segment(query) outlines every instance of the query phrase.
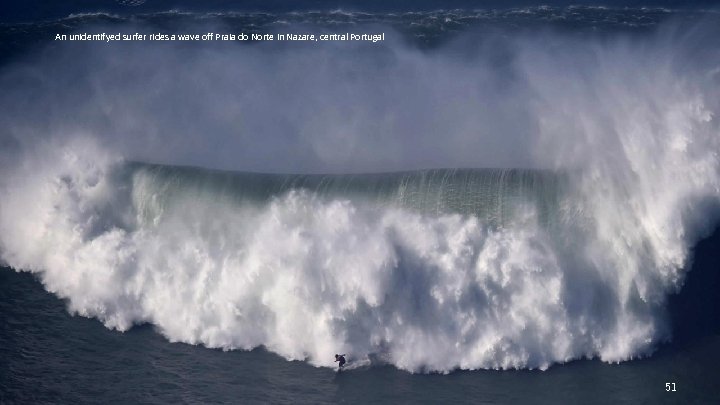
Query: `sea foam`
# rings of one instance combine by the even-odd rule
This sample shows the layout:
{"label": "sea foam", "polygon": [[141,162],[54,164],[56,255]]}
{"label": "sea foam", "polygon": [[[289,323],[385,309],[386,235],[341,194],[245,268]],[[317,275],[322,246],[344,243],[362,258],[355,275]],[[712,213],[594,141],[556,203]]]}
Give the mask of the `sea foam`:
{"label": "sea foam", "polygon": [[[34,272],[49,291],[66,300],[71,313],[99,319],[106,327],[124,331],[139,323],[149,323],[170,340],[225,349],[249,349],[262,346],[286,358],[304,360],[319,366],[333,366],[333,353],[343,352],[356,361],[382,361],[413,372],[465,369],[547,368],[551,364],[590,356],[614,363],[648,354],[671,335],[666,319],[666,297],[681,288],[691,247],[717,224],[720,189],[717,71],[712,61],[690,58],[682,41],[661,39],[612,43],[591,39],[565,40],[550,36],[563,46],[541,48],[536,40],[518,39],[513,45],[513,74],[501,102],[516,100],[530,125],[527,143],[515,145],[535,157],[531,165],[548,170],[564,185],[546,193],[515,187],[511,176],[463,191],[454,202],[435,210],[392,197],[402,195],[400,182],[382,198],[367,198],[367,191],[336,186],[331,193],[304,185],[281,187],[258,198],[231,174],[127,162],[153,152],[131,146],[135,138],[109,141],[94,126],[81,135],[61,125],[47,127],[29,120],[2,118],[4,132],[15,135],[17,155],[3,154],[0,211],[0,250],[2,260],[14,268]],[[396,90],[414,94],[444,90],[424,81],[452,73],[444,84],[459,92],[463,83],[501,79],[484,69],[479,79],[471,74],[476,60],[441,62],[450,55],[399,50],[389,70],[417,65],[416,72],[396,83]],[[454,137],[450,126],[446,138],[423,137],[423,142],[436,143],[441,157],[450,156],[476,120],[460,121],[463,137]],[[414,140],[412,131],[388,118],[372,125],[401,131],[387,143],[396,147]],[[441,202],[451,191],[441,185],[420,200]],[[99,98],[93,108],[118,111],[112,99]],[[300,136],[310,136],[322,123],[310,117]],[[316,52],[289,51],[294,59],[310,63]],[[362,144],[364,138],[338,125],[351,144]],[[106,83],[106,91],[120,96],[130,90]],[[343,143],[321,143],[327,156]],[[333,68],[358,73],[356,66],[339,64]],[[494,210],[508,207],[512,213],[499,219]],[[244,52],[237,52],[239,67],[246,70]],[[5,71],[2,83],[23,74]],[[472,92],[462,100],[475,102],[482,94]],[[464,209],[490,195],[480,208]],[[146,53],[127,51],[131,61]],[[174,60],[173,49],[157,53]],[[123,114],[124,124],[140,115]],[[371,80],[356,79],[368,86],[379,86]],[[233,102],[250,107],[241,96]],[[387,148],[405,157],[402,148]],[[162,113],[152,130],[162,126]]]}

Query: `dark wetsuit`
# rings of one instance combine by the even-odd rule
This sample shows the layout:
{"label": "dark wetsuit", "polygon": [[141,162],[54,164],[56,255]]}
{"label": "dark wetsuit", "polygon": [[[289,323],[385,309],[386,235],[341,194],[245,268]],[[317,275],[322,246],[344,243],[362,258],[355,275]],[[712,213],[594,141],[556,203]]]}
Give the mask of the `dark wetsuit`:
{"label": "dark wetsuit", "polygon": [[339,362],[339,368],[342,368],[346,362],[344,355],[336,355],[336,361]]}

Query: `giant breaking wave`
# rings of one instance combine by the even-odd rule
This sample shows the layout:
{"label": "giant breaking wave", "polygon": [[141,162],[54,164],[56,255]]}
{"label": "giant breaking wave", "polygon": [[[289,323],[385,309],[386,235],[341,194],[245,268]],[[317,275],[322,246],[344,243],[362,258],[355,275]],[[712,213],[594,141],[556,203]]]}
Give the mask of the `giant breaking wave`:
{"label": "giant breaking wave", "polygon": [[[30,75],[5,67],[3,107],[19,115],[3,117],[3,156],[0,210],[0,253],[7,266],[36,273],[47,289],[68,301],[69,310],[121,331],[149,322],[170,340],[226,349],[249,349],[262,346],[289,359],[301,359],[320,366],[332,366],[332,353],[346,352],[359,362],[375,359],[412,371],[494,368],[545,368],[554,363],[590,356],[613,362],[645,355],[671,336],[665,310],[667,296],[681,288],[691,246],[715,225],[720,197],[717,63],[704,61],[689,68],[682,41],[659,39],[616,43],[590,39],[565,41],[554,38],[557,53],[528,38],[513,42],[509,65],[481,54],[455,60],[452,52],[423,53],[394,44],[379,64],[325,59],[322,68],[315,64],[319,51],[302,48],[265,53],[250,47],[216,56],[235,62],[227,74],[210,59],[186,63],[185,49],[153,50],[153,61],[165,68],[163,79],[97,51],[83,61],[97,60],[78,90],[66,88],[62,65],[79,66],[73,57],[46,69],[37,61]],[[490,149],[483,156],[506,150],[501,139],[521,121],[530,135],[512,148],[527,149],[532,169],[413,170],[359,175],[291,175],[222,171],[138,162],[138,158],[170,155],[135,134],[140,126],[160,138],[175,110],[210,102],[208,128],[221,130],[236,123],[249,133],[224,141],[251,159],[244,147],[271,150],[279,167],[312,149],[318,161],[336,170],[344,159],[356,166],[364,160],[394,168],[384,154],[413,167],[428,162],[452,163],[453,155],[469,162],[478,143],[468,143],[475,132]],[[252,73],[260,88],[275,89],[285,96],[282,142],[300,146],[290,152],[271,143],[266,133],[252,134],[275,117],[254,121],[269,93],[234,93],[230,78]],[[308,66],[307,79],[283,83],[291,88],[284,94],[274,82],[283,78],[283,58],[293,59],[293,70]],[[48,115],[21,118],[20,92],[30,87],[40,95],[28,104]],[[440,138],[405,120],[415,111],[419,124],[452,122]],[[186,79],[210,66],[220,76],[195,88]],[[323,89],[331,104],[322,97],[293,98],[293,94],[313,94],[321,79],[346,85]],[[149,102],[136,109],[128,101],[139,95],[168,102],[168,110]],[[247,115],[236,116],[212,104],[218,95]],[[309,104],[308,110],[332,112],[325,122],[299,113]],[[148,56],[146,50],[130,48],[125,58],[138,63]],[[61,113],[66,109],[82,117],[103,117],[79,125]],[[454,113],[484,106],[491,111],[478,117]],[[384,109],[378,94],[391,85],[394,95]],[[349,111],[335,108],[349,94],[356,96]],[[200,143],[188,141],[185,159],[193,163],[204,158],[186,154]],[[151,91],[131,79],[151,75]],[[127,139],[102,135],[119,129],[126,130]],[[500,122],[483,132],[483,121],[494,117]],[[371,132],[385,134],[380,151],[377,137],[365,140]],[[200,102],[180,101],[189,93],[198,95]],[[342,134],[343,143],[327,141],[333,133]],[[222,149],[223,140],[214,136],[210,144]],[[434,100],[462,100],[453,107]],[[109,76],[127,78],[119,83],[102,79]],[[183,122],[170,132],[183,136]],[[83,105],[75,95],[82,93],[90,101]],[[366,71],[383,73],[364,80]],[[344,149],[353,144],[358,158]],[[424,147],[402,148],[414,142]]]}

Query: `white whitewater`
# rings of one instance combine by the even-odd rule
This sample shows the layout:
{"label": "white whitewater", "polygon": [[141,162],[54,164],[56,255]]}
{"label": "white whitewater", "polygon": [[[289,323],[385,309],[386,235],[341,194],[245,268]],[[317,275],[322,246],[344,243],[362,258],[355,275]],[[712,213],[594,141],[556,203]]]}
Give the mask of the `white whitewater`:
{"label": "white whitewater", "polygon": [[[67,300],[70,312],[98,319],[108,327],[124,331],[139,323],[152,323],[169,340],[226,349],[250,349],[261,345],[289,359],[303,359],[315,365],[333,367],[333,353],[344,352],[360,363],[374,358],[414,372],[466,369],[548,368],[551,364],[590,356],[614,363],[648,354],[671,335],[665,312],[666,297],[681,287],[692,246],[716,225],[720,198],[720,144],[717,64],[699,63],[687,70],[682,45],[658,39],[645,45],[565,42],[561,52],[538,51],[537,42],[517,40],[514,61],[517,77],[503,100],[516,100],[531,119],[528,142],[521,145],[534,157],[534,165],[567,175],[567,188],[545,206],[521,192],[510,218],[498,221],[470,209],[421,210],[411,204],[370,202],[342,190],[328,194],[304,187],[290,187],[259,200],[225,192],[211,181],[184,184],[182,176],[157,178],[146,166],[124,163],[150,153],[127,138],[110,142],[95,128],[79,135],[71,125],[50,130],[4,117],[3,130],[19,139],[14,157],[3,153],[0,208],[0,253],[3,261],[16,269],[34,272],[49,291]],[[397,50],[398,66],[431,66],[398,85],[400,90],[435,91],[422,86],[449,73],[443,85],[457,91],[467,82],[499,79],[486,71],[475,78],[472,62],[442,63],[443,56]],[[466,138],[449,135],[434,141],[444,155]],[[411,132],[386,141],[393,146],[408,144],[413,139]],[[343,145],[323,143],[327,154]],[[468,129],[476,122],[457,122],[457,127]],[[109,91],[122,96],[125,89],[112,87]],[[106,110],[119,108],[96,101]],[[3,84],[15,77],[6,71]],[[363,141],[348,134],[349,143]],[[123,123],[137,117],[126,113]]]}

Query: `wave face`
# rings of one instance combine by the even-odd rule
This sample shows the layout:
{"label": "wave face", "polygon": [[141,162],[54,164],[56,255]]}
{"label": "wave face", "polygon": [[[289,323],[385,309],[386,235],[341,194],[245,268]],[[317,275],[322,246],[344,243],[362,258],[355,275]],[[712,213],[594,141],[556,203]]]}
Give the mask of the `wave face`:
{"label": "wave face", "polygon": [[[680,290],[693,245],[717,225],[720,202],[719,56],[716,25],[678,32],[668,29],[624,36],[562,33],[515,34],[511,26],[504,35],[479,39],[471,32],[431,51],[393,40],[375,47],[257,45],[195,48],[176,45],[60,45],[0,68],[0,146],[0,257],[9,267],[35,273],[47,290],[66,300],[72,313],[99,319],[106,327],[124,331],[139,323],[151,323],[169,340],[231,350],[262,346],[288,359],[305,360],[317,366],[333,366],[333,353],[346,352],[358,365],[379,362],[416,372],[474,369],[543,368],[573,359],[598,357],[611,363],[647,355],[672,335],[666,312],[668,295]],[[501,169],[414,170],[420,167],[501,167]],[[246,171],[293,173],[385,173],[367,174],[264,174]],[[178,165],[224,168],[218,172]]]}
{"label": "wave face", "polygon": [[338,198],[350,199],[357,203],[370,204],[375,207],[402,208],[425,214],[439,215],[455,213],[467,216],[474,216],[486,223],[495,226],[507,225],[528,208],[537,214],[542,223],[547,224],[556,219],[552,214],[556,212],[565,177],[548,171],[513,169],[455,169],[425,170],[408,172],[346,175],[300,175],[222,172],[183,167],[135,164],[132,176],[134,201],[144,222],[153,221],[178,200],[195,198],[218,199],[240,205],[245,204],[262,205],[293,190],[304,190],[324,200],[332,200]]}

